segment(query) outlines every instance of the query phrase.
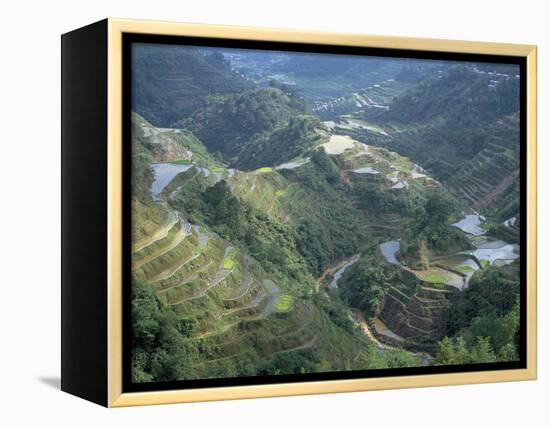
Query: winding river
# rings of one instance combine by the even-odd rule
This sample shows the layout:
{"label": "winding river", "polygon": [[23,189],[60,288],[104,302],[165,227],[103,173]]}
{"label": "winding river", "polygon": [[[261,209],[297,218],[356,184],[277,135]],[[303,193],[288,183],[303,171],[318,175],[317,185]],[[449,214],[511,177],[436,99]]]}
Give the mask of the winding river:
{"label": "winding river", "polygon": [[360,257],[359,255],[355,255],[347,261],[344,265],[334,272],[332,279],[332,280],[329,285],[329,288],[335,288],[338,286],[338,282],[347,269],[357,262],[358,261]]}

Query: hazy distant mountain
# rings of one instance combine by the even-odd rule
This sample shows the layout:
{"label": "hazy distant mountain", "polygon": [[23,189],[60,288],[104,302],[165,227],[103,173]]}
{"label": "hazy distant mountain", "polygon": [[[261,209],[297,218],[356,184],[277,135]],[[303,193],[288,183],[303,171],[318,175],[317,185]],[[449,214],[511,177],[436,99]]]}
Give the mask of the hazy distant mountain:
{"label": "hazy distant mountain", "polygon": [[176,121],[188,116],[196,109],[203,105],[204,99],[210,95],[235,93],[245,88],[246,83],[244,79],[230,69],[227,61],[218,53],[204,54],[196,48],[165,45],[134,44],[133,53],[134,60],[132,81],[133,87],[133,109],[153,124],[160,127],[169,127]]}

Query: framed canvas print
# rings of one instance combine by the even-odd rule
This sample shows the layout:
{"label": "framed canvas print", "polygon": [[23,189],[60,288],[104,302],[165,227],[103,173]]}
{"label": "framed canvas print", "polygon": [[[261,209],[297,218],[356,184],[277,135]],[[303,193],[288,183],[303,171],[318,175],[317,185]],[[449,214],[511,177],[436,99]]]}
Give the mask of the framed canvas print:
{"label": "framed canvas print", "polygon": [[107,19],[62,36],[62,390],[103,405],[118,406],[535,379],[536,375],[536,48],[532,46]]}

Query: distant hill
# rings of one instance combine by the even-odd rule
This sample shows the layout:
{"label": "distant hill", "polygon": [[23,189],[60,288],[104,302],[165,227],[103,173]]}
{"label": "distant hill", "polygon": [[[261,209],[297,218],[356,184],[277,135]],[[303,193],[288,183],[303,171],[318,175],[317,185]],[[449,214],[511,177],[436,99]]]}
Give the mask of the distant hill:
{"label": "distant hill", "polygon": [[[414,59],[396,58],[387,58],[330,54],[282,52],[267,52],[258,51],[245,54],[239,52],[225,53],[232,67],[261,86],[269,85],[273,80],[292,88],[307,101],[309,106],[313,109],[323,103],[343,97],[351,96],[355,92],[384,81],[393,79],[411,82],[415,82],[428,71],[441,66],[441,61],[419,61]],[[409,71],[403,76],[403,68]]]}
{"label": "distant hill", "polygon": [[377,122],[398,130],[387,137],[384,143],[428,169],[435,178],[447,184],[450,190],[458,194],[469,204],[478,209],[490,207],[506,189],[506,182],[502,183],[505,177],[517,174],[519,138],[518,114],[519,108],[519,81],[515,76],[514,70],[507,66],[501,73],[464,66],[454,66],[425,80],[396,99],[387,111],[376,112],[373,116]]}
{"label": "distant hill", "polygon": [[375,57],[308,54],[293,55],[289,54],[287,60],[276,62],[270,70],[274,73],[281,73],[296,81],[297,86],[307,99],[318,98],[323,96],[330,97],[346,96],[369,85],[378,84],[387,79],[392,79],[401,74],[403,68],[410,68],[415,66],[418,73],[436,66],[439,62],[428,63],[424,61],[418,64],[416,60],[396,58],[392,59]]}
{"label": "distant hill", "polygon": [[170,127],[176,121],[188,116],[196,109],[202,106],[206,97],[210,95],[235,93],[244,89],[247,81],[233,72],[221,54],[205,54],[197,49],[190,47],[163,45],[147,45],[138,43],[133,46],[133,110],[158,127]]}
{"label": "distant hill", "polygon": [[[249,169],[259,167],[266,164],[270,165],[293,158],[311,146],[306,141],[315,121],[312,116],[309,120],[297,118],[307,112],[303,100],[275,88],[258,88],[234,95],[213,97],[208,98],[205,106],[199,109],[188,118],[178,122],[177,126],[190,130],[205,144],[211,153],[217,152],[226,160]],[[295,131],[294,138],[285,140],[272,134],[277,130],[288,127],[287,132]],[[297,149],[288,150],[290,144]]]}
{"label": "distant hill", "polygon": [[443,72],[425,80],[413,89],[396,99],[386,115],[386,119],[393,120],[404,123],[418,123],[438,117],[442,117],[447,121],[454,120],[456,126],[469,123],[474,120],[477,125],[480,120],[486,121],[515,112],[519,109],[519,83],[513,75],[506,79],[498,78],[488,74],[480,74],[471,68],[457,65]]}

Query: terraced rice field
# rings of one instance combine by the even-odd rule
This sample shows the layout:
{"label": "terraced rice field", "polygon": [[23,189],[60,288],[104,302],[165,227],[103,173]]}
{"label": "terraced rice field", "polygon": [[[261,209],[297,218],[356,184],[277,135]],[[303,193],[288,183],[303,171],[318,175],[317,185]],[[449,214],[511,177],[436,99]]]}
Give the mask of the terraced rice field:
{"label": "terraced rice field", "polygon": [[472,272],[476,271],[475,270],[472,266],[468,265],[461,265],[456,268],[456,271],[466,274]]}
{"label": "terraced rice field", "polygon": [[312,201],[301,198],[304,194],[299,188],[296,183],[289,183],[282,175],[277,172],[262,174],[241,172],[228,179],[228,184],[234,195],[240,198],[259,211],[266,214],[272,219],[282,223],[285,223],[304,214],[304,209],[309,209],[314,205]]}
{"label": "terraced rice field", "polygon": [[[222,339],[216,351],[197,363],[196,370],[204,377],[215,377],[218,365],[239,360],[245,361],[252,354],[245,348],[261,346],[261,351],[268,357],[286,351],[305,350],[315,344],[316,335],[305,329],[303,317],[307,311],[303,305],[297,306],[292,295],[284,292],[280,287],[252,258],[202,226],[189,224],[181,215],[173,213],[165,204],[160,204],[166,211],[166,218],[163,223],[151,231],[149,236],[134,244],[133,278],[151,286],[167,309],[172,309],[178,317],[198,322],[196,332],[189,338],[195,340]],[[273,188],[271,192],[283,200],[294,195],[292,188],[282,189]],[[244,172],[229,178],[246,181],[249,177]],[[258,185],[267,186],[265,182],[258,177]]]}
{"label": "terraced rice field", "polygon": [[162,239],[167,236],[170,231],[178,222],[177,216],[172,212],[170,211],[166,213],[166,219],[164,223],[159,227],[155,226],[154,230],[149,232],[149,236],[142,239],[133,243],[132,253],[138,252],[148,246]]}
{"label": "terraced rice field", "polygon": [[448,183],[450,189],[468,201],[474,209],[479,210],[494,203],[517,181],[519,170],[517,150],[519,138],[519,128],[518,124],[519,116],[510,116],[498,122],[487,131],[487,136],[491,141],[470,161],[466,162]]}

